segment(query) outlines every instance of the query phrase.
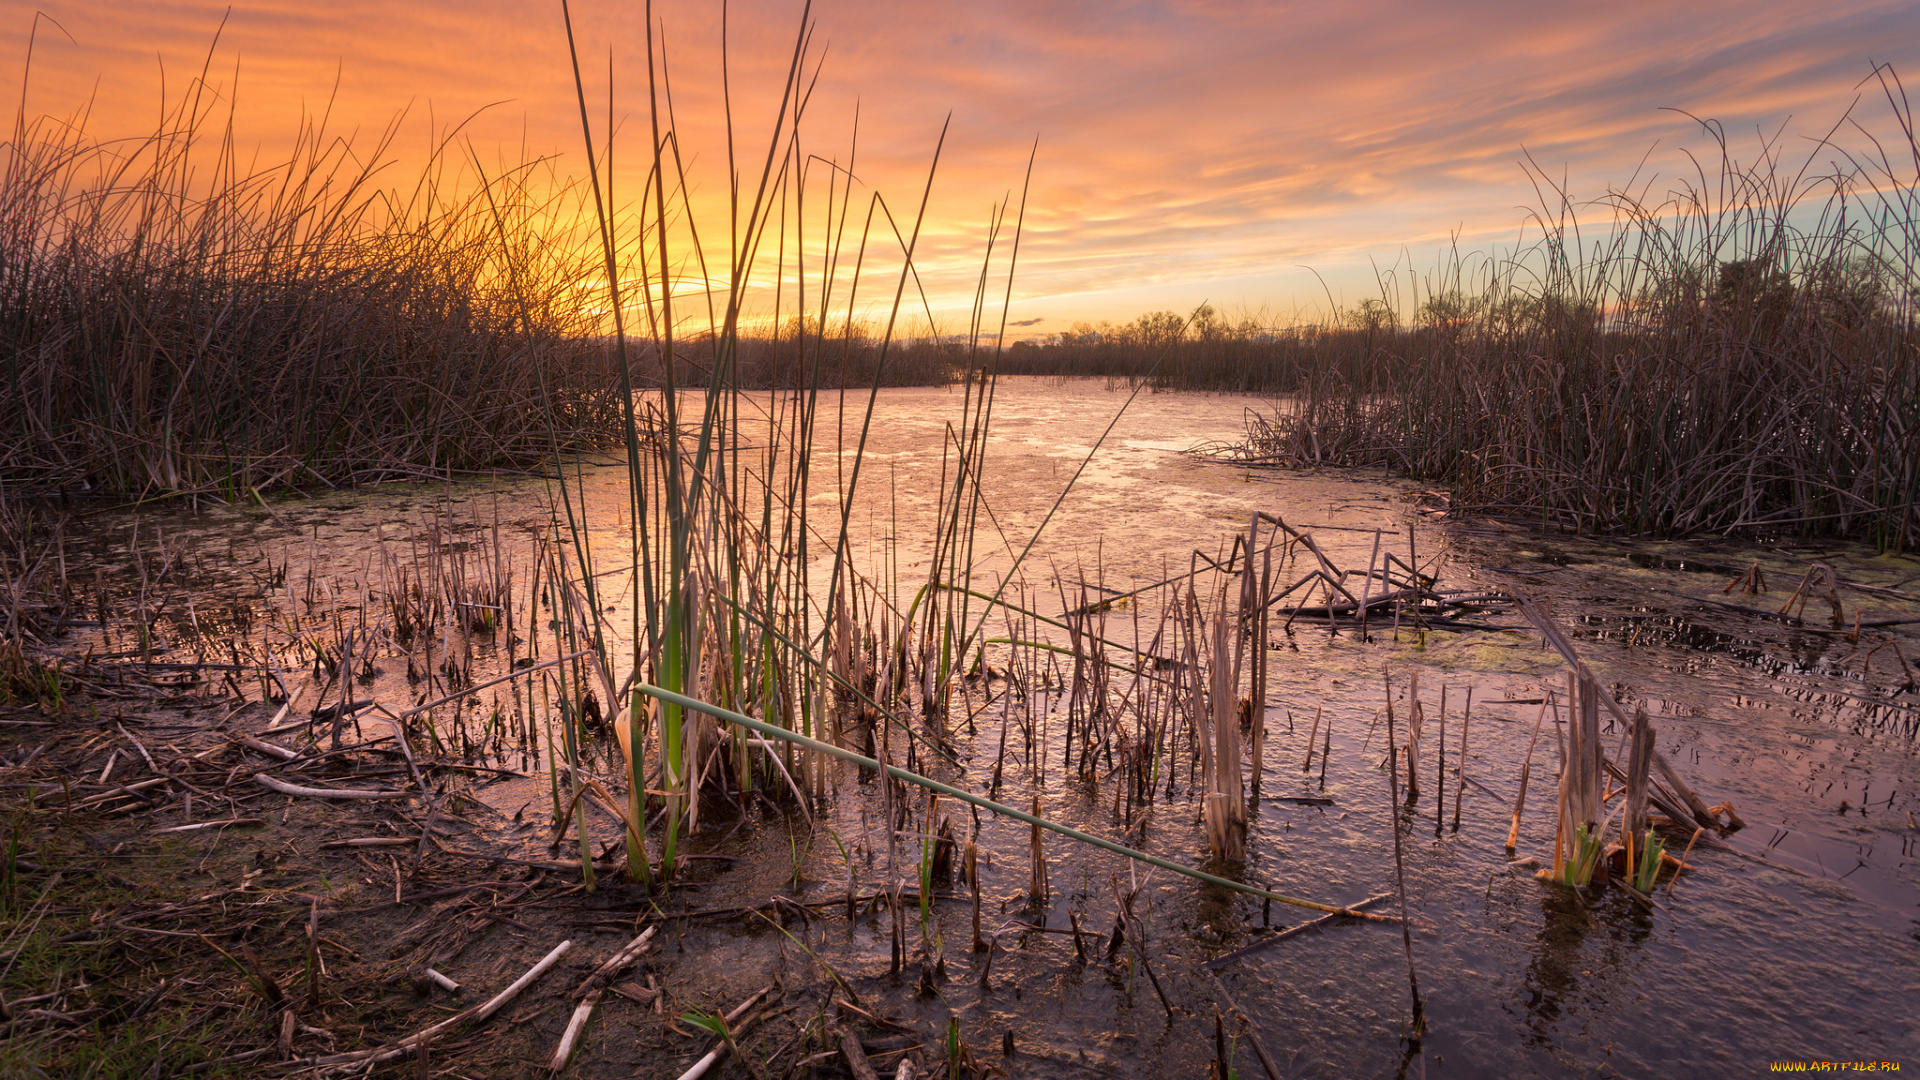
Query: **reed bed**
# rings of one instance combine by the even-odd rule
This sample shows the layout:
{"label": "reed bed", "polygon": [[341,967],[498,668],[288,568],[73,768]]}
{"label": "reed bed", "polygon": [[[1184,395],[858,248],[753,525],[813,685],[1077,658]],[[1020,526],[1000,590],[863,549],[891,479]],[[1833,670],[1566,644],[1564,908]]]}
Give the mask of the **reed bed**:
{"label": "reed bed", "polygon": [[1897,551],[1920,545],[1920,224],[1920,155],[1911,108],[1893,71],[1875,69],[1889,115],[1864,154],[1824,139],[1791,160],[1783,143],[1765,142],[1756,161],[1742,164],[1722,136],[1719,170],[1660,195],[1643,184],[1582,205],[1542,180],[1548,202],[1531,216],[1542,241],[1493,259],[1452,258],[1438,269],[1316,327],[1275,330],[1203,313],[1189,320],[1161,312],[1121,328],[1082,328],[1045,346],[1009,350],[1002,372],[1109,376],[1179,388],[1271,393],[1284,397],[1272,412],[1250,418],[1246,440],[1213,452],[1253,466],[1385,466],[1447,489],[1455,509],[1525,518],[1584,531],[1668,535],[1743,531],[1854,536]]}
{"label": "reed bed", "polygon": [[152,134],[113,140],[90,133],[84,117],[21,119],[0,148],[0,346],[10,407],[0,426],[0,480],[31,487],[116,493],[193,492],[232,499],[279,486],[343,485],[496,468],[529,468],[554,452],[603,442],[616,431],[615,376],[584,295],[593,253],[568,226],[581,192],[537,161],[482,183],[448,133],[411,185],[385,186],[401,121],[358,143],[327,128],[325,116],[303,118],[284,162],[254,168],[230,137],[232,98],[206,83],[204,71],[172,102]]}

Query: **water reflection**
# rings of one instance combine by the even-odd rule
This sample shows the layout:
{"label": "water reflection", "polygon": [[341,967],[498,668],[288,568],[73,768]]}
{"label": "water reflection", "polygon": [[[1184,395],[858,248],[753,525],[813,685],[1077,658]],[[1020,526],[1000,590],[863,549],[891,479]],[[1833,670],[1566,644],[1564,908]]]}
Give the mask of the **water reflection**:
{"label": "water reflection", "polygon": [[[1442,588],[1523,587],[1551,606],[1608,687],[1655,715],[1660,748],[1711,800],[1730,799],[1753,827],[1727,839],[1739,852],[1701,848],[1669,906],[1651,913],[1609,892],[1589,912],[1567,891],[1506,870],[1503,843],[1534,708],[1497,704],[1536,700],[1561,682],[1563,666],[1527,632],[1337,635],[1297,624],[1272,655],[1268,749],[1242,877],[1323,899],[1350,902],[1392,888],[1391,815],[1383,772],[1380,671],[1422,671],[1422,686],[1476,687],[1462,831],[1435,839],[1409,822],[1405,847],[1416,960],[1433,1025],[1420,1048],[1405,1043],[1406,967],[1398,933],[1365,924],[1329,926],[1237,963],[1235,993],[1294,1075],[1557,1075],[1594,1066],[1609,1044],[1696,1076],[1770,1044],[1785,1016],[1829,1049],[1919,1055],[1905,1002],[1886,985],[1920,985],[1920,853],[1914,844],[1920,699],[1896,669],[1920,654],[1912,626],[1889,626],[1849,639],[1717,607],[1774,605],[1721,591],[1723,576],[1762,560],[1775,580],[1797,580],[1804,554],[1755,546],[1623,545],[1426,522],[1406,512],[1395,477],[1244,472],[1181,457],[1179,446],[1235,435],[1247,398],[1144,394],[1033,551],[1047,581],[1025,599],[1058,614],[1051,573],[1126,590],[1182,572],[1261,510],[1324,527],[1316,538],[1338,565],[1365,566],[1379,526],[1386,544],[1441,556]],[[980,832],[987,927],[1018,915],[1054,930],[1070,929],[1072,907],[1103,944],[1115,914],[1108,882],[1142,889],[1138,910],[1178,1015],[1170,1021],[1142,972],[1077,954],[1069,935],[1037,933],[994,954],[991,991],[978,990],[970,953],[952,947],[934,998],[900,1004],[903,1021],[952,1007],[1019,1033],[1027,1074],[1198,1075],[1209,1055],[1189,1018],[1211,1010],[1192,965],[1300,913],[1142,871],[1050,837],[1046,851],[1055,897],[1026,911],[1027,829],[984,817]],[[258,638],[292,586],[304,616],[354,618],[351,582],[378,570],[377,545],[404,550],[436,516],[467,544],[475,521],[501,521],[520,574],[546,514],[544,484],[504,481],[497,486],[332,496],[248,510],[142,518],[139,559],[129,555],[132,518],[101,516],[87,524],[93,564],[128,588],[168,580],[158,639],[186,663],[196,643]],[[1165,769],[1157,792],[1115,792],[1114,760],[1068,749],[1057,665],[1009,674],[1004,655],[988,650],[985,665],[999,673],[946,728],[957,762],[941,775],[1019,806],[1040,794],[1056,818],[1190,863],[1204,847],[1183,769]],[[739,861],[702,869],[702,903],[754,903],[775,886],[808,903],[842,896],[850,867],[865,889],[882,877],[886,844],[879,794],[869,777],[845,769],[820,820],[848,849],[817,839],[795,884],[786,822],[712,806],[694,850]],[[986,472],[996,542],[977,572],[995,582],[1058,495],[1063,456],[1083,452],[1124,397],[1102,386],[1016,381],[1003,389]],[[898,568],[903,602],[924,577],[926,516],[940,478],[939,419],[955,407],[949,390],[885,391],[873,438],[887,475],[853,511],[865,569]],[[519,747],[528,775],[479,789],[506,852],[544,853],[542,830],[508,825],[517,809],[534,819],[549,796],[541,747]],[[622,551],[627,490],[620,472],[589,469],[576,486],[596,550]],[[889,967],[889,934],[879,914],[809,937],[855,978]],[[1551,851],[1552,728],[1535,757],[1520,852]],[[1843,577],[1895,589],[1920,563],[1829,549]],[[726,964],[748,953],[737,928],[700,926],[685,945]],[[1158,611],[1146,597],[1110,617],[1109,633],[1151,635]],[[385,701],[409,700],[403,665],[386,660],[363,692]],[[1898,600],[1869,592],[1846,600],[1866,624],[1914,612]],[[518,645],[478,641],[474,677],[506,668]],[[946,942],[969,941],[968,904],[941,913]],[[627,627],[631,595],[609,587],[610,627]],[[140,655],[124,629],[109,629],[97,652]],[[1324,713],[1310,774],[1300,772],[1314,711]],[[874,753],[875,727],[855,721],[847,741]],[[892,743],[895,758],[935,769],[920,748]],[[1767,1013],[1710,1004],[1766,999]],[[1327,805],[1281,804],[1274,796],[1329,798]],[[460,727],[447,740],[482,758]],[[619,835],[595,815],[596,843]],[[1438,765],[1424,750],[1422,780]]]}

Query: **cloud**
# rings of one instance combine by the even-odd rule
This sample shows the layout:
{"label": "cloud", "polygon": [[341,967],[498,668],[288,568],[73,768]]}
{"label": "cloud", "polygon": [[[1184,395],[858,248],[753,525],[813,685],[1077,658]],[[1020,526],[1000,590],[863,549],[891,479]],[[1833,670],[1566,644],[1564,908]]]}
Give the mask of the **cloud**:
{"label": "cloud", "polygon": [[[804,152],[854,169],[853,230],[877,191],[904,232],[934,172],[916,262],[931,307],[966,311],[985,269],[1000,295],[1016,221],[1021,221],[1015,312],[1027,320],[1125,316],[1101,303],[1177,308],[1231,285],[1279,307],[1320,297],[1320,285],[1296,266],[1364,268],[1451,243],[1484,244],[1515,237],[1539,193],[1523,162],[1589,196],[1640,173],[1657,196],[1693,168],[1683,150],[1718,155],[1706,132],[1670,106],[1724,122],[1733,152],[1751,159],[1760,135],[1791,121],[1780,147],[1792,161],[1852,103],[1873,59],[1920,71],[1920,7],[1907,0],[1757,0],[1686,5],[1626,0],[1605,11],[1495,0],[1439,5],[1369,0],[1340,4],[1238,0],[990,0],[968,5],[908,5],[869,0],[817,0],[809,62],[823,58],[800,131]],[[558,6],[491,0],[241,2],[227,21],[208,78],[238,102],[238,137],[275,146],[302,114],[330,108],[334,130],[372,135],[405,108],[397,153],[420,157],[436,131],[472,117],[465,131],[486,153],[556,155],[563,170],[583,172],[578,113]],[[74,0],[0,0],[1,48],[18,63],[36,8],[56,17],[78,42],[41,33],[29,82],[28,109],[66,115],[91,96],[95,132],[133,136],[152,129],[162,80],[171,94],[201,68],[226,4],[202,0],[103,5]],[[671,74],[671,104],[700,212],[726,220],[729,102],[735,160],[745,191],[758,184],[799,21],[797,3],[739,0],[731,5],[724,95],[718,6],[685,0],[654,6]],[[646,27],[638,5],[582,0],[573,10],[590,113],[604,129],[611,62],[617,192],[638,193],[646,176]],[[807,266],[824,259],[828,201],[811,195],[803,208]],[[874,237],[873,266],[898,265],[890,234]],[[1871,129],[1885,107],[1868,96],[1859,106]],[[1038,151],[1020,219],[1024,174],[1037,137]],[[825,190],[825,165],[812,171],[809,190]],[[982,255],[1000,213],[992,265]]]}
{"label": "cloud", "polygon": [[1009,326],[1026,327],[1037,325],[1047,320],[1044,317],[1036,317],[1027,319],[1010,321]]}

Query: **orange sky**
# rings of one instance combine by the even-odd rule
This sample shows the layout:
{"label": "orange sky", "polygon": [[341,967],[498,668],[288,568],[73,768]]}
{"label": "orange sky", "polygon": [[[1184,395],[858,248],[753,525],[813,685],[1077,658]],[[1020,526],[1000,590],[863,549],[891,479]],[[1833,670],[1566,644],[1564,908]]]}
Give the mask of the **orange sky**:
{"label": "orange sky", "polygon": [[[953,114],[923,247],[924,280],[943,312],[965,308],[990,205],[1018,190],[1030,143],[1040,141],[1012,315],[1031,334],[1208,300],[1230,312],[1264,307],[1277,322],[1326,300],[1313,266],[1342,303],[1369,295],[1377,266],[1408,259],[1423,272],[1452,232],[1470,249],[1512,241],[1535,194],[1519,163],[1523,153],[1588,197],[1634,174],[1676,177],[1691,167],[1679,148],[1706,146],[1694,124],[1665,106],[1723,120],[1741,156],[1755,152],[1756,130],[1788,124],[1790,158],[1836,120],[1858,93],[1869,128],[1887,126],[1876,85],[1858,86],[1876,60],[1920,80],[1920,5],[1904,2],[1621,3],[1546,11],[1532,3],[867,3],[821,0],[812,9],[827,60],[803,130],[811,153],[844,159],[856,101],[860,111],[860,180],[910,216],[942,121]],[[492,105],[467,130],[481,148],[558,154],[577,171],[583,160],[558,3],[236,0],[214,60],[214,84],[238,93],[241,142],[262,142],[266,160],[304,107],[318,108],[339,79],[334,126],[378,130],[401,108],[411,109],[400,150],[417,155],[430,129]],[[199,67],[226,5],[182,0],[114,4],[0,0],[7,84],[17,88],[36,9],[66,30],[41,24],[26,100],[28,112],[66,115],[91,94],[96,136],[137,135],[153,129],[163,67],[171,94]],[[726,188],[718,71],[718,4],[661,2],[678,119],[704,199]],[[731,66],[741,157],[756,169],[800,14],[798,4],[737,0],[730,12]],[[637,133],[645,127],[642,5],[583,0],[574,9],[598,123],[605,114],[607,49],[614,51],[616,113]],[[619,181],[632,193],[641,177],[623,161]]]}

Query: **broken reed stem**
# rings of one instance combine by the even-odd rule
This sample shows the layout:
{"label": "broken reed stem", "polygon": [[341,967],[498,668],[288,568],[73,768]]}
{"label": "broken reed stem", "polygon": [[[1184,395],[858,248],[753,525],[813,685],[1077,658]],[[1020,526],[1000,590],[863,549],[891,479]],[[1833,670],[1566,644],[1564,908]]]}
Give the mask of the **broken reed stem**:
{"label": "broken reed stem", "polygon": [[1407,961],[1413,1016],[1411,1040],[1417,1046],[1424,1027],[1422,998],[1419,991],[1411,944],[1410,923],[1406,895],[1400,823],[1400,797],[1398,787],[1398,744],[1395,738],[1390,679],[1387,683],[1387,713],[1386,718],[1388,729],[1391,826],[1393,830],[1396,885],[1400,903],[1400,922],[1403,934],[1403,945]]}
{"label": "broken reed stem", "polygon": [[1667,895],[1670,900],[1672,891],[1681,874],[1688,865],[1687,860],[1695,844],[1704,831],[1704,827],[1695,827],[1673,876],[1669,881],[1667,888]]}
{"label": "broken reed stem", "polygon": [[1462,713],[1460,746],[1457,761],[1458,783],[1456,789],[1456,799],[1450,832],[1459,833],[1461,810],[1466,782],[1465,765],[1467,751],[1469,726],[1473,689],[1471,685],[1467,688],[1466,698]]}
{"label": "broken reed stem", "polygon": [[511,1001],[523,990],[559,961],[571,947],[571,940],[564,940],[517,980],[483,1004],[466,1010],[385,1047],[306,1059],[294,1064],[310,1068],[349,1065],[372,1065],[402,1057],[464,1022],[482,1023]]}
{"label": "broken reed stem", "polygon": [[1512,814],[1512,821],[1505,845],[1507,856],[1512,857],[1515,852],[1528,785],[1531,759],[1542,724],[1553,701],[1552,691],[1548,691],[1543,699],[1537,715],[1521,770],[1518,790]]}
{"label": "broken reed stem", "polygon": [[1436,743],[1436,789],[1435,836],[1440,837],[1443,828],[1445,805],[1444,793],[1445,789],[1445,767],[1444,760],[1448,687],[1443,683],[1441,696]]}
{"label": "broken reed stem", "polygon": [[1032,798],[1033,818],[1030,840],[1030,867],[1029,904],[1044,905],[1050,892],[1040,819],[1041,803],[1040,796],[1036,793]]}
{"label": "broken reed stem", "polygon": [[556,1072],[566,1067],[589,1018],[611,982],[644,953],[658,929],[658,924],[649,927],[600,966],[574,993],[578,1001],[548,1067]]}

